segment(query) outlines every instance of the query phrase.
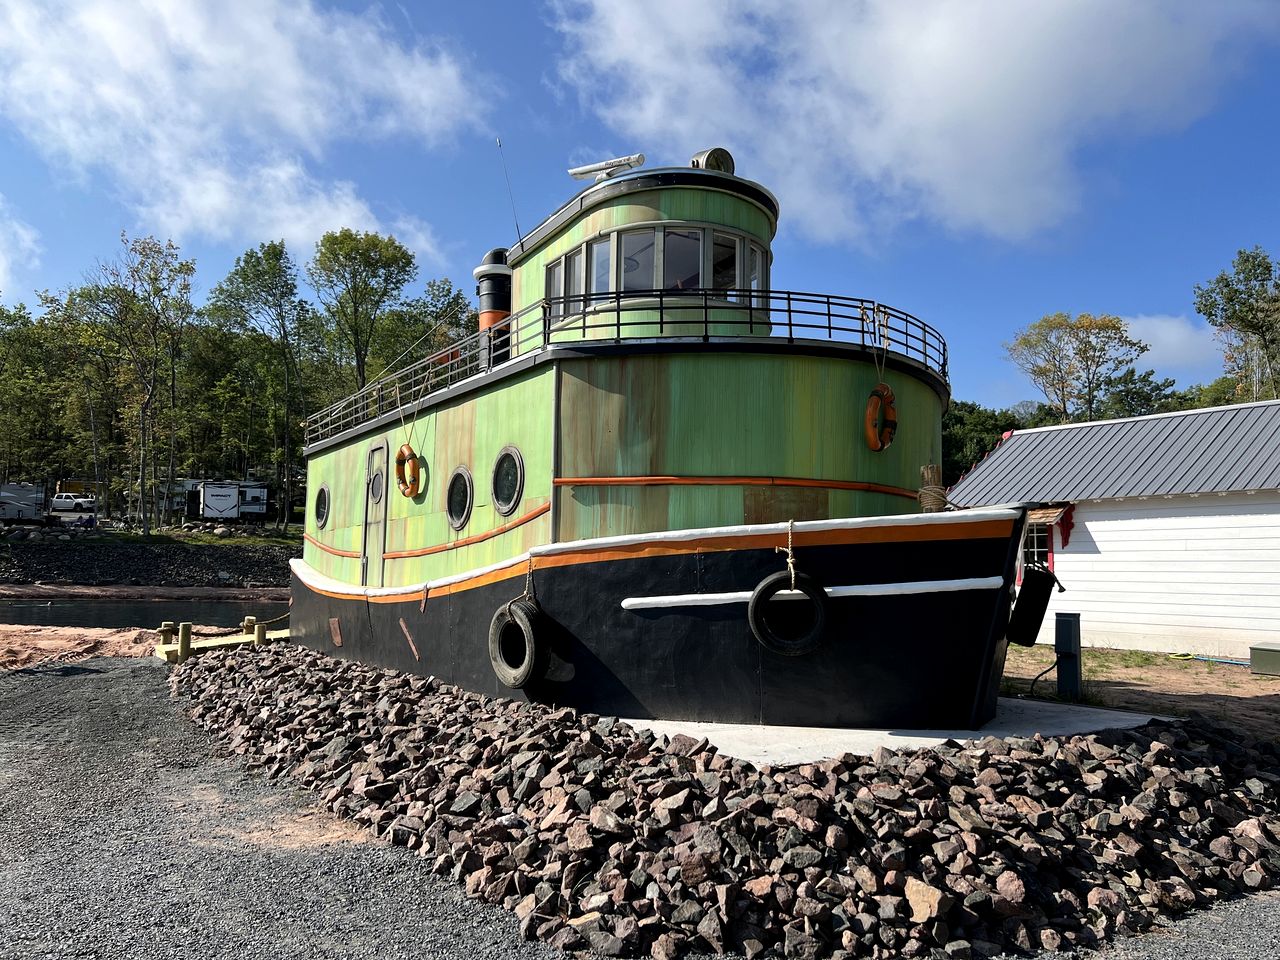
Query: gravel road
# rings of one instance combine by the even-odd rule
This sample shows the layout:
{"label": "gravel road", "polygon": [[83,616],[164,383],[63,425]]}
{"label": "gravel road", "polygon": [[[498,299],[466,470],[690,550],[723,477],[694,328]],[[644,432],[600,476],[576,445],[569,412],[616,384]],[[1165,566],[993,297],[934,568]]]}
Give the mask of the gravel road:
{"label": "gravel road", "polygon": [[515,916],[468,901],[459,886],[430,874],[427,861],[367,837],[363,831],[311,806],[313,796],[243,773],[234,761],[210,757],[211,741],[179,716],[167,693],[167,668],[156,660],[101,659],[37,674],[0,674],[0,958],[256,958],[561,957],[549,947],[519,942]]}
{"label": "gravel road", "polygon": [[[211,741],[179,717],[166,688],[167,668],[154,660],[101,659],[47,671],[0,675],[0,958],[253,958],[562,957],[554,949],[518,941],[515,917],[467,900],[458,886],[429,874],[426,862],[402,849],[387,846],[312,805],[314,796],[244,773],[236,762],[211,756]],[[1095,955],[1102,960],[1274,960],[1280,953],[1280,892],[1229,903]]]}

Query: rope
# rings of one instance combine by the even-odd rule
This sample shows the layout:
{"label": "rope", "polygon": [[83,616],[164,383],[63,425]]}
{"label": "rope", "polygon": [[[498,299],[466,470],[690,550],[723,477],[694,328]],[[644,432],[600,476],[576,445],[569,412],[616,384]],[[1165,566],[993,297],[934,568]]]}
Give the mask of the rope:
{"label": "rope", "polygon": [[793,541],[794,519],[788,520],[787,543],[786,548],[780,547],[775,547],[775,553],[785,553],[787,557],[786,561],[786,565],[790,574],[790,587],[793,592],[796,587],[796,573]]}
{"label": "rope", "polygon": [[536,603],[536,596],[533,579],[534,561],[531,554],[528,558],[528,565],[527,569],[524,589],[524,593],[520,596],[512,598],[506,605],[507,618],[511,618],[511,610],[514,604],[522,600],[526,600]]}
{"label": "rope", "polygon": [[919,490],[917,496],[924,512],[929,513],[957,509],[947,498],[947,488],[942,485],[923,485]]}

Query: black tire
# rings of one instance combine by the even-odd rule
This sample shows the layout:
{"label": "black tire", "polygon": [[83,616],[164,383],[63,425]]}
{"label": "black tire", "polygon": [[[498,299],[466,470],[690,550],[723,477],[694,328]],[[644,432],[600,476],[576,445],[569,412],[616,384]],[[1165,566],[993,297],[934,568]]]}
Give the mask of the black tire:
{"label": "black tire", "polygon": [[499,607],[491,622],[489,633],[489,656],[494,674],[505,687],[520,690],[541,676],[546,660],[543,643],[539,641],[540,611],[535,602],[522,598]]}
{"label": "black tire", "polygon": [[824,637],[827,606],[827,596],[824,589],[811,577],[798,571],[795,575],[795,589],[803,594],[813,607],[813,619],[807,630],[800,636],[782,636],[770,625],[765,615],[766,607],[778,593],[791,589],[792,581],[791,572],[784,570],[763,579],[753,591],[748,607],[748,620],[751,631],[759,643],[771,652],[785,656],[799,656],[809,654],[818,647]]}
{"label": "black tire", "polygon": [[78,513],[83,511],[83,506],[78,502],[73,505],[73,511]]}

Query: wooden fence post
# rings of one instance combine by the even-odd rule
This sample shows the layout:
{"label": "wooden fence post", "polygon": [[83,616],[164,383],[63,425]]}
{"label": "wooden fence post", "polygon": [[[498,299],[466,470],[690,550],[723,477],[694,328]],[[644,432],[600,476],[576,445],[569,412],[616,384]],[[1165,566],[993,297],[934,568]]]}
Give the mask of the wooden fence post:
{"label": "wooden fence post", "polygon": [[182,663],[189,659],[191,652],[192,622],[182,622],[179,626],[179,639],[178,662]]}

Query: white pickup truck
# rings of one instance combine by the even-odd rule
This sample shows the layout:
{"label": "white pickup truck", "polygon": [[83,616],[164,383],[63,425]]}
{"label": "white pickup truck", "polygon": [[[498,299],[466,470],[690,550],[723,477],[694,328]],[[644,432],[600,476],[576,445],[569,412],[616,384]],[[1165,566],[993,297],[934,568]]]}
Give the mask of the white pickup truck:
{"label": "white pickup truck", "polygon": [[56,493],[50,502],[50,509],[54,512],[63,512],[67,511],[78,512],[96,512],[96,498],[91,495],[87,495],[68,493]]}

